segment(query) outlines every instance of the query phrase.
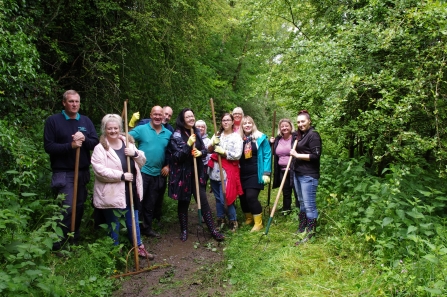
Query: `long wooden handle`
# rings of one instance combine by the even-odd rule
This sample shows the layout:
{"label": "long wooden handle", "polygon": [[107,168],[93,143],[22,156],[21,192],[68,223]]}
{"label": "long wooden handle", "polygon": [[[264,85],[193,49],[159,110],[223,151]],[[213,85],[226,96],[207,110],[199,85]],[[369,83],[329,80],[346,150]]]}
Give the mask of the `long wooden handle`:
{"label": "long wooden handle", "polygon": [[[199,221],[200,226],[202,221],[200,196],[199,182],[197,165],[197,161],[195,156],[193,156],[193,160],[195,179],[196,197],[197,202]],[[192,128],[190,130],[192,136],[194,133],[194,129]],[[195,148],[196,147],[194,142],[193,147],[193,152]]]}
{"label": "long wooden handle", "polygon": [[[138,248],[136,232],[136,226],[134,209],[133,196],[132,185],[132,181],[129,181],[129,193],[132,223],[132,231],[133,239],[134,253],[135,265],[136,271],[139,271],[139,265]],[[127,110],[127,104],[128,100],[126,99],[124,102],[124,123],[125,129],[126,147],[130,146],[129,145],[128,123]],[[128,172],[131,173],[130,158],[131,157],[127,156],[127,162]]]}
{"label": "long wooden handle", "polygon": [[80,152],[80,148],[79,146],[76,150],[74,178],[74,185],[72,201],[72,209],[71,228],[71,232],[75,232],[76,215],[77,201],[78,182],[79,170]]}
{"label": "long wooden handle", "polygon": [[[293,157],[294,156],[290,155],[284,175],[281,183],[275,200],[274,205],[271,212],[268,223],[266,228],[265,235],[267,235],[277,206],[277,204],[281,195],[283,187],[287,178],[289,170]],[[296,139],[293,145],[293,151],[296,147],[298,142],[298,139]]]}
{"label": "long wooden handle", "polygon": [[[226,196],[226,190],[223,172],[222,165],[221,156],[218,154],[217,153],[218,159],[219,169],[221,182],[222,194],[223,192],[224,205],[225,209],[227,207]],[[213,122],[214,130],[214,134],[217,138],[217,127],[215,115],[213,99],[211,97],[210,101],[212,112]]]}
{"label": "long wooden handle", "polygon": [[[272,137],[275,137],[276,119],[276,112],[275,110],[273,114],[272,131]],[[274,155],[274,144],[272,143],[270,143],[271,151],[271,172],[273,172],[274,160],[273,161]],[[270,204],[271,192],[272,185],[272,182],[268,184],[268,193],[267,206],[271,205]]]}

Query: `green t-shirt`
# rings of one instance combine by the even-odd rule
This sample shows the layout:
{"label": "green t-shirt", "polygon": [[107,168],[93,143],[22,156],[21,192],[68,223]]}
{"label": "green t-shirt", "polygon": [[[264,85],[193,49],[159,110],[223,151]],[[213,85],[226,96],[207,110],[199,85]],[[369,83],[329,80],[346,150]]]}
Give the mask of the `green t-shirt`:
{"label": "green t-shirt", "polygon": [[152,127],[150,123],[138,126],[128,133],[133,136],[136,142],[138,142],[138,148],[144,152],[147,160],[141,171],[146,174],[153,176],[159,176],[164,163],[165,158],[165,154],[166,148],[168,144],[172,133],[162,125],[162,130],[158,134]]}

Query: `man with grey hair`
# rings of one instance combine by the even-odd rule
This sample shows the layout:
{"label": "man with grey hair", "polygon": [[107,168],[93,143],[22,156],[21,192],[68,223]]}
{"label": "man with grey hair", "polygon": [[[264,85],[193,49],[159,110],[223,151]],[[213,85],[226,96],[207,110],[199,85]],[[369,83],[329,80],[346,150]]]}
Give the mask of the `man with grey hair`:
{"label": "man with grey hair", "polygon": [[51,186],[56,194],[66,194],[62,204],[66,208],[62,211],[63,217],[61,221],[61,226],[63,234],[61,240],[53,244],[53,250],[60,250],[67,239],[67,233],[71,230],[72,214],[72,206],[74,190],[76,151],[80,149],[77,182],[78,182],[76,202],[76,215],[73,241],[75,244],[79,240],[80,234],[79,230],[84,210],[84,203],[87,197],[87,190],[86,186],[90,179],[90,152],[99,142],[95,128],[91,120],[87,117],[79,114],[80,104],[80,96],[75,90],[67,90],[63,95],[62,103],[65,109],[60,113],[55,114],[46,119],[44,130],[44,150],[49,154],[52,172],[52,177]]}

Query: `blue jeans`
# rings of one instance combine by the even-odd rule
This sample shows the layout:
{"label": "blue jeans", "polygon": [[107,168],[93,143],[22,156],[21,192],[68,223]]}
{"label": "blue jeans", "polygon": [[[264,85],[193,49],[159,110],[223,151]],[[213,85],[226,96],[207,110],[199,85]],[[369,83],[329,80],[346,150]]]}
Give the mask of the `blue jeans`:
{"label": "blue jeans", "polygon": [[[221,182],[220,181],[210,180],[210,184],[213,192],[216,199],[216,206],[217,218],[224,218],[225,216],[225,211],[224,200],[222,192]],[[228,212],[229,220],[231,221],[235,221],[237,220],[235,207],[234,204],[228,205]]]}
{"label": "blue jeans", "polygon": [[[133,244],[132,227],[132,217],[130,207],[125,208],[127,209],[116,209],[118,208],[110,209],[103,209],[104,216],[109,227],[109,234],[114,241],[114,245],[119,245],[119,234],[120,224],[119,220],[122,216],[125,211],[125,222],[127,229],[129,241]],[[140,232],[138,220],[138,211],[134,209],[135,223],[136,227],[137,245],[139,246],[142,244],[140,236]],[[112,223],[115,223],[115,228],[112,228]],[[115,213],[121,215],[116,217]]]}
{"label": "blue jeans", "polygon": [[316,205],[316,195],[318,184],[318,179],[308,176],[299,176],[295,174],[294,179],[295,188],[298,195],[298,199],[300,206],[300,211],[303,212],[305,211],[308,219],[318,219],[318,211]]}

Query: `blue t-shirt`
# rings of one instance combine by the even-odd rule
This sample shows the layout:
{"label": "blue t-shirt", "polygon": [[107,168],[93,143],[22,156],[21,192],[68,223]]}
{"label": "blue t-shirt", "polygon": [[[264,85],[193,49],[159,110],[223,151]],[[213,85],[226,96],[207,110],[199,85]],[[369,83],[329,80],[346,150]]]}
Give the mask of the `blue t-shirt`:
{"label": "blue t-shirt", "polygon": [[165,160],[165,151],[170,139],[172,133],[162,125],[162,128],[159,134],[152,127],[150,123],[138,126],[133,129],[129,133],[138,143],[140,151],[141,150],[144,152],[147,160],[141,171],[146,174],[153,176],[159,176]]}

